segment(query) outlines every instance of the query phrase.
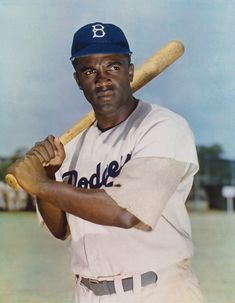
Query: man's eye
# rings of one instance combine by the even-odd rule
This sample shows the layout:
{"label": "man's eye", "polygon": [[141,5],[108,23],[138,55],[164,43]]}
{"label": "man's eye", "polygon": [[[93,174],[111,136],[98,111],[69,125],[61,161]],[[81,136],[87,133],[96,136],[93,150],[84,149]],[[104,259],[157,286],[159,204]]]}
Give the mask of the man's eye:
{"label": "man's eye", "polygon": [[87,76],[94,74],[96,71],[94,69],[90,69],[85,71],[84,70],[84,74]]}
{"label": "man's eye", "polygon": [[120,70],[120,66],[118,65],[113,65],[109,67],[109,70],[113,71],[114,70]]}

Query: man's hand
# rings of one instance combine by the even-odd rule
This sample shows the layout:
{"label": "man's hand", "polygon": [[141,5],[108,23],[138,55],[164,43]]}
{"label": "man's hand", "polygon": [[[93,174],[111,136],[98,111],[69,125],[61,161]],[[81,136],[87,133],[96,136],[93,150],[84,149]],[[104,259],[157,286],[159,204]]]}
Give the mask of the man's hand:
{"label": "man's hand", "polygon": [[43,184],[50,181],[42,164],[38,157],[36,155],[32,154],[33,155],[26,155],[18,160],[13,164],[10,167],[7,172],[7,173],[12,174],[15,176],[18,181],[19,185],[27,192],[32,195],[37,195],[42,189]]}
{"label": "man's hand", "polygon": [[34,147],[28,151],[26,155],[18,160],[9,167],[7,174],[11,174],[15,176],[19,184],[24,190],[30,194],[35,195],[40,191],[42,186],[45,182],[49,182],[49,178],[54,179],[54,175],[56,171],[60,168],[63,162],[65,157],[64,145],[60,142],[59,138],[55,138],[50,134],[45,140],[40,142],[36,143]]}
{"label": "man's hand", "polygon": [[59,138],[55,138],[54,136],[50,135],[43,141],[39,142],[38,141],[32,149],[27,152],[27,155],[36,155],[44,167],[47,173],[47,176],[54,179],[54,175],[56,172],[61,166],[65,158],[65,153],[63,144],[60,142]]}

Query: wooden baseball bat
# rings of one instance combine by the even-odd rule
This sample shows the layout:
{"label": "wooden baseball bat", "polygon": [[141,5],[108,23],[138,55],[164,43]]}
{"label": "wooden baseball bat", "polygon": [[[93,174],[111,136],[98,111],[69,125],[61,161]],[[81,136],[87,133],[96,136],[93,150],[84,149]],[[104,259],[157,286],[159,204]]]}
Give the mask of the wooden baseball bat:
{"label": "wooden baseball bat", "polygon": [[[135,71],[133,81],[131,82],[131,86],[133,93],[140,89],[158,75],[170,65],[178,59],[184,52],[184,48],[183,44],[179,41],[173,40],[167,44],[148,59]],[[70,141],[77,135],[90,126],[95,120],[95,116],[94,111],[90,112],[78,122],[75,124],[59,137],[61,142],[65,145]],[[19,189],[20,187],[15,177],[11,174],[7,174],[5,178],[7,184],[15,189]]]}

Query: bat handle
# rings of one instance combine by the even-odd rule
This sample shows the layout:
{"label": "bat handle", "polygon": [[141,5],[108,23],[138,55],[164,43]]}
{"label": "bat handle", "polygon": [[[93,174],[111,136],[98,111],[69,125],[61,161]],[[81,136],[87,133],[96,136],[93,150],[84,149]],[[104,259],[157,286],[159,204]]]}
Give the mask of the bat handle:
{"label": "bat handle", "polygon": [[7,184],[11,187],[16,190],[20,189],[20,185],[18,184],[17,180],[14,175],[10,174],[8,174],[5,176],[5,180]]}

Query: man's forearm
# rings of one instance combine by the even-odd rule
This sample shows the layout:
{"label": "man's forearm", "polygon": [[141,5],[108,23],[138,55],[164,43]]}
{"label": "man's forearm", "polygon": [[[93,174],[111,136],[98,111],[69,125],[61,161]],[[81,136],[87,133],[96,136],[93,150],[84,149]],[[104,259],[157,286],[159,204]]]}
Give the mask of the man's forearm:
{"label": "man's forearm", "polygon": [[[42,201],[41,206],[42,215],[48,218],[51,223],[53,222],[53,216],[48,217],[48,208],[43,209],[45,201],[50,204],[50,209],[54,210],[60,218],[60,222],[63,222],[63,213],[67,212],[86,220],[97,224],[121,227],[124,228],[129,228],[137,224],[139,220],[129,212],[119,206],[111,197],[107,195],[105,191],[100,189],[86,189],[76,188],[68,184],[57,182],[49,179],[48,182],[44,182],[41,186],[37,194],[38,199]],[[62,211],[62,213],[58,212],[58,209]]]}
{"label": "man's forearm", "polygon": [[41,199],[38,198],[37,201],[38,209],[44,221],[48,228],[55,237],[63,240],[64,239],[66,238],[67,228],[68,225],[65,212],[60,210],[59,208],[55,206],[50,203],[46,202]]}
{"label": "man's forearm", "polygon": [[[18,161],[8,172],[12,174],[20,181],[20,185],[25,191],[38,198],[41,202],[39,209],[46,221],[48,227],[52,229],[55,236],[59,235],[59,237],[64,234],[66,223],[67,223],[65,213],[66,212],[74,215],[91,222],[103,225],[114,226],[125,228],[129,228],[139,223],[139,220],[125,209],[121,208],[104,190],[98,189],[89,189],[77,188],[65,183],[55,181],[48,177],[40,159],[34,154],[30,155],[27,155]],[[51,205],[55,206],[57,208],[52,208]],[[52,204],[49,206],[46,203]]]}

